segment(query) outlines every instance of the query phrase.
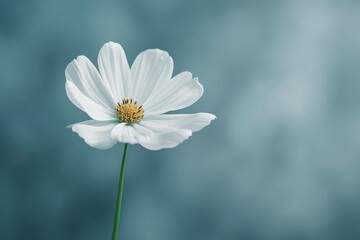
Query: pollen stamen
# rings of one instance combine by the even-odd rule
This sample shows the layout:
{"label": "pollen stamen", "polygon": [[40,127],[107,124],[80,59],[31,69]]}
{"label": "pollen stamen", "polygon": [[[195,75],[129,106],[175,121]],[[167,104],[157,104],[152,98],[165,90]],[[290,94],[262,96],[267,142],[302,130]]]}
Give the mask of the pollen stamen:
{"label": "pollen stamen", "polygon": [[134,103],[132,98],[123,98],[122,100],[122,104],[118,102],[116,107],[115,109],[117,113],[118,117],[122,122],[131,123],[138,123],[144,116],[144,110],[142,106],[138,106],[136,101],[134,101]]}

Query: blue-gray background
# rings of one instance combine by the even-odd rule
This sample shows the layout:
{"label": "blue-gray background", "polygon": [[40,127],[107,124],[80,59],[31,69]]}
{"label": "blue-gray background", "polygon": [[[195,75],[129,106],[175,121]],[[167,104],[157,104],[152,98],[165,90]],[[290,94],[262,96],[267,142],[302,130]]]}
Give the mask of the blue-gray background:
{"label": "blue-gray background", "polygon": [[186,70],[193,72],[205,87],[205,94],[198,102],[185,111],[190,113],[204,111],[216,114],[218,119],[177,148],[153,152],[136,145],[129,148],[120,238],[125,239],[167,240],[200,239],[209,240],[230,239],[360,239],[360,105],[360,1],[177,1],[157,0],[135,1],[57,1],[53,0],[19,1],[0,1],[0,239],[93,240],[110,239],[122,149],[120,144],[108,151],[99,151],[91,148],[65,126],[89,118],[66,99],[64,71],[67,64],[78,55],[84,54],[96,63],[98,51],[105,42],[112,41],[122,44],[131,63],[139,52],[150,47],[167,50],[174,59],[176,73]]}

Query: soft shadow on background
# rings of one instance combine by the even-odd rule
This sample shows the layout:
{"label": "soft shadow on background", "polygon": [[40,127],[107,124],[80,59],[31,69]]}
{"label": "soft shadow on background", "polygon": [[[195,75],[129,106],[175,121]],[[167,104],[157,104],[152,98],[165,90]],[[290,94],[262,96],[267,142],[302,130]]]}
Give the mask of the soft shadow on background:
{"label": "soft shadow on background", "polygon": [[172,240],[195,239],[213,240],[224,239],[321,239],[360,239],[360,173],[360,29],[360,1],[354,1],[143,1],[0,1],[0,239],[55,240],[89,240],[110,239],[122,149],[120,144],[107,151],[93,150],[65,126],[89,118],[68,101],[64,88],[66,64],[82,53],[96,63],[98,51],[105,42],[112,41],[122,44],[131,63],[139,52],[148,48],[160,48],[169,52],[175,63],[175,74],[187,70],[198,76],[205,89],[205,94],[198,102],[184,111],[191,113],[203,111],[213,113],[219,117],[208,127],[174,149],[153,152],[136,145],[130,146],[126,172],[125,193],[120,231],[120,239]]}

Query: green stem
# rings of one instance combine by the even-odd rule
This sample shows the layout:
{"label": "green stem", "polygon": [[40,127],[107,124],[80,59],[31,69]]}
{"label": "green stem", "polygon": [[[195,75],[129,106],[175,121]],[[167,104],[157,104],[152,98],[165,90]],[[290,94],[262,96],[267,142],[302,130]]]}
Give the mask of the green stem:
{"label": "green stem", "polygon": [[120,173],[118,188],[117,198],[116,205],[116,209],[115,213],[113,229],[112,240],[116,240],[118,235],[119,225],[121,210],[122,199],[124,182],[124,177],[125,167],[127,152],[128,144],[126,143],[124,147],[123,155]]}

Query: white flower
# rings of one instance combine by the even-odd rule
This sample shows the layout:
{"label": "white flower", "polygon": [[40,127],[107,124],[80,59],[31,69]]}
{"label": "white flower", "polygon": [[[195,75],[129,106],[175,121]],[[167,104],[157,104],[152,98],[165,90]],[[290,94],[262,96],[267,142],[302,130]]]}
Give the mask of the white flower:
{"label": "white flower", "polygon": [[173,61],[167,52],[157,49],[149,49],[139,54],[130,68],[123,48],[117,43],[109,42],[102,47],[98,56],[98,71],[86,56],[79,56],[70,63],[65,70],[66,80],[65,85],[67,94],[72,103],[89,115],[92,120],[82,122],[71,125],[72,130],[77,133],[92,147],[100,149],[107,149],[119,142],[134,144],[138,143],[147,149],[154,150],[165,148],[173,148],[191,136],[193,132],[201,130],[217,117],[208,113],[184,114],[164,114],[164,113],[188,107],[197,101],[203,95],[203,88],[196,78],[193,78],[191,72],[183,72],[173,77]]}

